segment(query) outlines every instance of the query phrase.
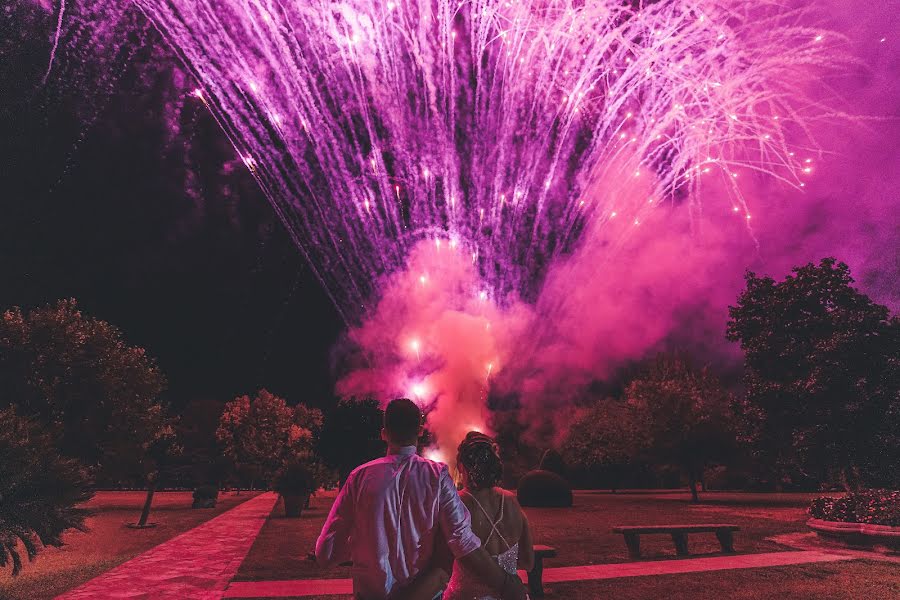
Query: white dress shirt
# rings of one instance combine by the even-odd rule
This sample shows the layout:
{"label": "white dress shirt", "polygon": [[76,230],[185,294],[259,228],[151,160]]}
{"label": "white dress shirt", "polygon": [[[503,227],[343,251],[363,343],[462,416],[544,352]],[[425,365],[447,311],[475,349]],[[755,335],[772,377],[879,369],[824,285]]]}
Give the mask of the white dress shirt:
{"label": "white dress shirt", "polygon": [[470,514],[460,499],[445,464],[417,456],[415,446],[405,446],[355,469],[346,480],[333,505],[316,544],[316,557],[319,564],[327,566],[349,560],[353,561],[352,574],[355,597],[365,600],[383,600],[429,566],[439,527],[452,554],[458,559],[481,547],[480,539],[472,532]]}

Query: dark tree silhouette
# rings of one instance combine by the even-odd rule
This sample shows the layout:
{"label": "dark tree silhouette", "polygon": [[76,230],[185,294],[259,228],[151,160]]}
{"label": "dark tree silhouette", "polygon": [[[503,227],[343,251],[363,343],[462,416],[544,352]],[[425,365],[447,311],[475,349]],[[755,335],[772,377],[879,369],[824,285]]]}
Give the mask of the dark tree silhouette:
{"label": "dark tree silhouette", "polygon": [[162,409],[158,400],[167,382],[155,363],[142,348],[128,345],[118,329],[106,322],[82,315],[74,300],[61,300],[56,304],[33,310],[25,315],[18,307],[6,311],[0,319],[0,389],[5,393],[1,402],[14,403],[22,414],[34,417],[46,424],[59,440],[59,447],[63,454],[77,458],[89,466],[103,466],[109,459],[120,457],[122,444],[144,445],[157,432],[153,425]]}
{"label": "dark tree silhouette", "polygon": [[709,370],[695,368],[686,356],[679,354],[661,354],[647,369],[627,386],[625,394],[628,403],[635,412],[637,435],[644,438],[646,446],[643,452],[651,462],[673,464],[683,469],[689,483],[693,502],[699,502],[697,486],[705,466],[728,455],[733,448],[735,436],[733,404],[729,395]]}
{"label": "dark tree silhouette", "polygon": [[637,414],[633,407],[620,400],[609,398],[597,402],[574,420],[568,431],[561,448],[562,455],[567,465],[581,473],[586,474],[592,483],[602,480],[606,481],[613,492],[618,487],[620,478],[624,474],[628,464],[632,462],[643,442],[643,436],[638,433]]}
{"label": "dark tree silhouette", "polygon": [[848,266],[828,257],[816,265],[811,263],[796,269],[781,282],[747,272],[746,288],[730,311],[726,337],[739,342],[744,351],[748,409],[757,415],[756,449],[762,461],[785,471],[795,470],[822,481],[841,481],[847,489],[855,489],[862,484],[897,486],[900,482],[897,466],[900,457],[900,319],[854,288]]}
{"label": "dark tree silhouette", "polygon": [[237,398],[226,404],[222,413],[216,435],[225,455],[232,461],[238,471],[255,479],[270,481],[286,459],[300,452],[301,448],[311,447],[312,432],[294,423],[295,410],[288,406],[284,399],[263,389],[252,399],[246,395]]}
{"label": "dark tree silhouette", "polygon": [[380,433],[382,426],[383,412],[375,399],[360,399],[351,398],[337,403],[326,416],[318,444],[318,453],[327,464],[336,470],[342,483],[353,469],[363,463],[383,455],[385,451],[385,443],[381,440]]}
{"label": "dark tree silhouette", "polygon": [[19,308],[7,310],[0,320],[0,403],[15,404],[21,414],[35,418],[52,434],[61,453],[96,469],[102,481],[115,484],[147,481],[148,494],[144,515],[148,511],[160,466],[165,458],[176,449],[171,422],[158,398],[165,388],[166,380],[154,361],[142,348],[128,344],[119,330],[108,322],[82,315],[75,300],[70,299],[25,313]]}

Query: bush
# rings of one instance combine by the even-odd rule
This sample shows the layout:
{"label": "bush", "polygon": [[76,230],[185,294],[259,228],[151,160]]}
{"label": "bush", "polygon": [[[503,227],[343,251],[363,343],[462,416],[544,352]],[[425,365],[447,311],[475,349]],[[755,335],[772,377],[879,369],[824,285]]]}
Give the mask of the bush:
{"label": "bush", "polygon": [[852,492],[843,497],[823,497],[813,500],[808,510],[809,515],[813,518],[828,521],[882,525],[900,527],[900,491],[893,490],[866,490],[858,492]]}
{"label": "bush", "polygon": [[39,552],[39,544],[46,546],[62,546],[61,534],[68,529],[84,530],[88,510],[76,507],[92,498],[91,481],[87,470],[77,461],[59,456],[52,439],[34,421],[18,416],[12,408],[0,410],[0,567],[6,567],[11,561],[13,575],[17,575],[23,566],[19,552],[19,542],[23,546],[30,561]]}
{"label": "bush", "polygon": [[562,477],[555,473],[543,470],[535,470],[527,473],[521,478],[518,486],[517,495],[520,505],[527,507],[571,507],[573,503],[573,497],[570,485]]}
{"label": "bush", "polygon": [[196,488],[193,494],[193,501],[192,508],[214,508],[216,505],[218,494],[218,487],[211,485],[203,485]]}
{"label": "bush", "polygon": [[560,453],[552,449],[548,449],[544,454],[539,465],[539,470],[542,470],[552,472],[562,477],[566,476],[566,467],[563,458]]}
{"label": "bush", "polygon": [[312,470],[304,463],[292,461],[288,463],[280,470],[276,476],[273,489],[281,495],[308,495],[315,491],[315,478]]}
{"label": "bush", "polygon": [[314,472],[308,465],[298,461],[290,461],[278,473],[275,480],[274,490],[280,494],[284,502],[286,516],[295,518],[300,516],[303,508],[308,505],[309,497],[317,487]]}

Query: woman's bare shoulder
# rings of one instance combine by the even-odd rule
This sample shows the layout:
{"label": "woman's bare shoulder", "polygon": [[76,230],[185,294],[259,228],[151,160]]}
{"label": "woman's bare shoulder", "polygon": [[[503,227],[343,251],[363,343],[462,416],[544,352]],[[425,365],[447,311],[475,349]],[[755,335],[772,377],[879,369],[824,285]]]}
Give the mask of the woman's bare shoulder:
{"label": "woman's bare shoulder", "polygon": [[467,508],[471,508],[473,504],[471,495],[465,490],[461,488],[458,493],[460,499]]}
{"label": "woman's bare shoulder", "polygon": [[494,488],[496,490],[505,497],[507,502],[511,500],[515,502],[517,506],[518,504],[517,495],[515,491],[513,491],[498,487]]}
{"label": "woman's bare shoulder", "polygon": [[496,488],[503,497],[505,505],[511,509],[516,514],[523,514],[522,508],[519,504],[515,491],[506,490],[501,488]]}

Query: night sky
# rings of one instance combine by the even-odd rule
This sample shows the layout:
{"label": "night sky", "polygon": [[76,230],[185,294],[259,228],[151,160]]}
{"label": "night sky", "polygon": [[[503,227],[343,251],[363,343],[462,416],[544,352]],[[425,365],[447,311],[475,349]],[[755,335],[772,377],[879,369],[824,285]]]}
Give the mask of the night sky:
{"label": "night sky", "polygon": [[[0,306],[30,308],[68,297],[76,298],[85,312],[119,326],[129,342],[145,347],[159,362],[170,382],[168,397],[177,406],[196,398],[224,400],[265,387],[289,399],[320,405],[330,402],[333,385],[329,352],[343,325],[246,169],[231,168],[232,153],[212,119],[204,113],[192,114],[193,144],[170,140],[164,113],[166,95],[172,93],[172,59],[157,49],[135,57],[136,66],[151,58],[150,52],[164,55],[157,70],[137,76],[135,68],[122,68],[116,89],[81,91],[53,82],[39,86],[47,55],[47,40],[27,35],[19,16],[4,12],[0,26],[0,259]],[[193,178],[196,197],[185,197],[185,177]],[[46,18],[40,11],[29,14],[35,18]]]}
{"label": "night sky", "polygon": [[[120,326],[128,341],[146,348],[170,379],[169,398],[177,407],[193,399],[225,400],[265,387],[294,401],[324,406],[332,402],[335,382],[348,373],[334,368],[335,346],[345,326],[250,173],[203,103],[190,94],[198,85],[139,14],[133,28],[114,31],[110,55],[89,55],[90,45],[62,44],[46,84],[41,84],[50,57],[56,14],[41,0],[15,0],[0,9],[0,307],[19,305],[26,309],[74,296],[88,314]],[[530,377],[540,403],[563,383],[575,389],[566,398],[661,349],[686,346],[709,361],[719,356],[736,380],[741,354],[723,339],[728,305],[738,296],[745,268],[781,278],[794,266],[832,256],[848,262],[862,290],[894,310],[900,305],[897,209],[900,57],[892,36],[898,18],[889,5],[822,0],[829,26],[849,37],[848,51],[861,60],[839,77],[815,83],[812,91],[828,98],[836,89],[840,108],[864,117],[838,126],[819,123],[815,132],[826,151],[806,159],[816,161],[804,194],[747,173],[740,178],[753,212],[753,238],[727,205],[711,193],[700,236],[685,210],[659,210],[655,221],[643,222],[634,243],[611,261],[603,236],[584,244],[549,277],[533,312],[546,334],[530,351],[517,346],[507,377],[516,390]],[[411,317],[405,309],[376,320],[385,327],[374,350],[393,350]],[[472,354],[473,340],[465,337],[450,344],[454,353]],[[381,377],[399,394],[394,377]],[[418,285],[420,273],[412,273],[412,287]],[[428,314],[422,324],[437,322]]]}

